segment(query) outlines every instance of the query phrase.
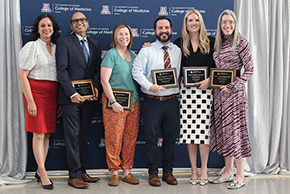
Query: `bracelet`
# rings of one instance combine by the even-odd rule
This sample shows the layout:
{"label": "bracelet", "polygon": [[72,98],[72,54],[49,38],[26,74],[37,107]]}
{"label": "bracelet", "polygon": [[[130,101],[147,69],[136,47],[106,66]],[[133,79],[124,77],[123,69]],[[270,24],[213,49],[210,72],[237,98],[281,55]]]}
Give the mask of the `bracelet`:
{"label": "bracelet", "polygon": [[116,101],[116,99],[114,98],[110,100],[109,101],[110,105],[114,104]]}

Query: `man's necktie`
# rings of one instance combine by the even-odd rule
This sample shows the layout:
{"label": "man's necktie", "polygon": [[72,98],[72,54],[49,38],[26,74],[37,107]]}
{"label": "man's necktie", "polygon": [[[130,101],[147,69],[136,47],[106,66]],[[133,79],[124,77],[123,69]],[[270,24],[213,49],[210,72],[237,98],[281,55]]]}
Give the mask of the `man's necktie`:
{"label": "man's necktie", "polygon": [[83,39],[81,40],[82,44],[82,48],[86,59],[86,63],[88,63],[89,55],[88,56],[88,51],[85,45],[85,41],[87,40]]}
{"label": "man's necktie", "polygon": [[164,51],[164,68],[166,69],[167,68],[171,68],[171,63],[169,54],[167,50],[169,48],[167,46],[163,46],[162,48]]}

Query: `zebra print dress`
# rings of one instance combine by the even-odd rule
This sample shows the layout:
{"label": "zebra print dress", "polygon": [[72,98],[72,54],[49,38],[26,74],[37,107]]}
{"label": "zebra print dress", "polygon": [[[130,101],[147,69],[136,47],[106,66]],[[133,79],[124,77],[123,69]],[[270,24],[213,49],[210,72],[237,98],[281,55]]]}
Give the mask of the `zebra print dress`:
{"label": "zebra print dress", "polygon": [[251,156],[251,151],[248,133],[248,127],[247,98],[245,88],[245,83],[249,80],[253,73],[253,61],[248,41],[241,37],[241,38],[235,50],[232,50],[230,43],[232,36],[224,38],[220,53],[214,52],[213,57],[217,68],[230,69],[235,69],[239,70],[244,66],[244,73],[232,83],[227,85],[227,87],[231,93],[221,92],[221,89],[214,89],[213,94],[213,110],[211,119],[210,142],[210,151],[215,152],[226,157],[233,157],[238,159]]}

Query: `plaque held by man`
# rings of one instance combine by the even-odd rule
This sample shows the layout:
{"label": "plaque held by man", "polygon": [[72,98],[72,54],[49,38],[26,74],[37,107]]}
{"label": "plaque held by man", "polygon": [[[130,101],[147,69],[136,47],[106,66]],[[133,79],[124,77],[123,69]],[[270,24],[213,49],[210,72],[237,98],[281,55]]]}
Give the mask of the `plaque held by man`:
{"label": "plaque held by man", "polygon": [[89,99],[93,97],[95,97],[95,93],[94,84],[92,79],[88,79],[86,80],[76,80],[72,81],[72,84],[75,89],[76,89],[77,93],[81,95],[85,100]]}
{"label": "plaque held by man", "polygon": [[153,84],[156,84],[165,88],[174,88],[179,87],[179,85],[177,75],[176,68],[167,68],[165,69],[161,69],[151,70],[151,71],[152,76]]}

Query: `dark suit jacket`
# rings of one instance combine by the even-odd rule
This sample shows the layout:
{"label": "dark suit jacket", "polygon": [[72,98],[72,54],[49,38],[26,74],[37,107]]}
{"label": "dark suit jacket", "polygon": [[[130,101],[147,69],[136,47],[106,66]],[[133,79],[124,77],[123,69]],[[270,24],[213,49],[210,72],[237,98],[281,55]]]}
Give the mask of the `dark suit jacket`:
{"label": "dark suit jacket", "polygon": [[72,85],[71,81],[76,80],[93,79],[95,87],[100,91],[101,87],[100,80],[100,66],[101,60],[99,43],[95,40],[88,37],[87,36],[90,53],[89,61],[87,66],[84,54],[78,38],[74,33],[67,36],[59,38],[56,45],[56,57],[57,73],[59,82],[58,97],[58,104],[71,104],[70,96],[77,92]]}

